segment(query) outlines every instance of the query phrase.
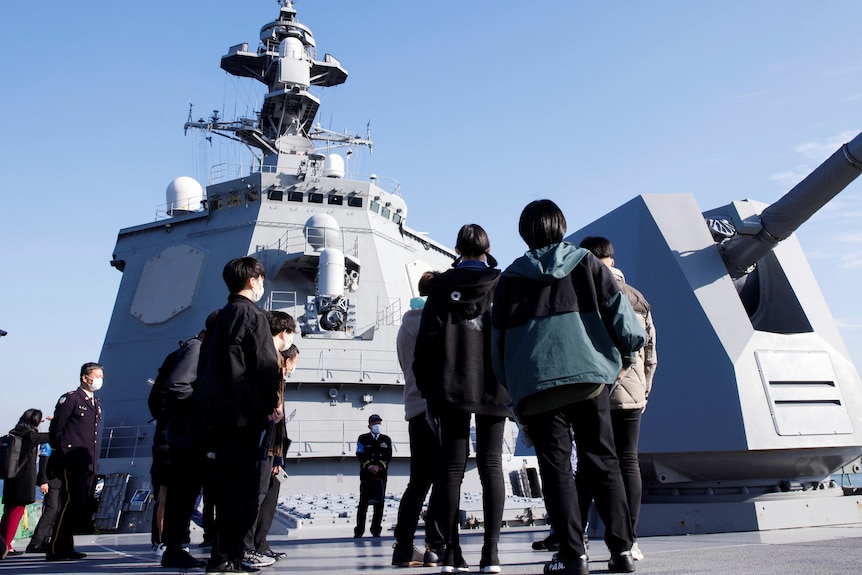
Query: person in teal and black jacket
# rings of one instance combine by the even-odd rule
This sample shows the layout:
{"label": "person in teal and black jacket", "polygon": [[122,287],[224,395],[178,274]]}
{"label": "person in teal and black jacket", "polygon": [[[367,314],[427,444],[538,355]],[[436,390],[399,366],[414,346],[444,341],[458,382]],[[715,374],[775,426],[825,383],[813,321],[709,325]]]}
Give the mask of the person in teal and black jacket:
{"label": "person in teal and black jacket", "polygon": [[636,353],[645,343],[645,334],[632,308],[609,269],[588,251],[563,241],[567,220],[551,200],[537,200],[527,205],[520,217],[519,232],[530,249],[503,272],[495,293],[492,321],[492,360],[497,380],[508,389],[516,415],[534,444],[543,481],[546,504],[552,526],[560,541],[560,551],[545,568],[545,573],[588,575],[589,567],[584,545],[584,533],[570,458],[572,431],[578,450],[578,473],[588,474],[600,516],[606,526],[605,541],[612,554],[608,565],[610,572],[633,572],[634,566],[630,551],[633,539],[628,507],[614,443],[609,408],[609,389],[636,360]]}

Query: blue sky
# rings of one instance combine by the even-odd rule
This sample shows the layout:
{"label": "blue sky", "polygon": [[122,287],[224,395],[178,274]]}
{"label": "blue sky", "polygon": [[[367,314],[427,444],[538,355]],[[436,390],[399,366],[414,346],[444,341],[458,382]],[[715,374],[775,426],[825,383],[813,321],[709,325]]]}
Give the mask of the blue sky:
{"label": "blue sky", "polygon": [[[503,266],[523,251],[516,224],[521,208],[531,200],[548,196],[562,207],[573,231],[641,193],[693,193],[703,210],[745,198],[773,202],[862,128],[862,47],[858,32],[862,3],[775,1],[709,3],[674,1],[582,1],[425,3],[400,0],[299,0],[299,19],[313,30],[320,54],[333,53],[351,74],[346,84],[320,93],[322,126],[363,133],[370,119],[375,153],[355,153],[350,170],[397,179],[408,205],[408,225],[450,245],[461,223],[478,222],[488,230],[496,257]],[[278,14],[276,0],[192,0],[133,3],[95,0],[76,3],[6,2],[0,10],[0,109],[2,113],[0,239],[4,293],[0,307],[0,327],[10,333],[0,341],[1,426],[11,427],[26,407],[51,411],[59,393],[75,387],[80,364],[98,358],[121,275],[108,265],[118,230],[152,220],[169,181],[183,174],[205,181],[209,162],[235,161],[236,147],[182,134],[190,100],[197,118],[219,108],[223,116],[252,115],[263,93],[254,82],[233,79],[219,69],[219,58],[235,43],[257,45],[259,28]],[[862,365],[862,314],[853,286],[862,283],[862,184],[855,182],[800,230],[799,237],[857,365]]]}

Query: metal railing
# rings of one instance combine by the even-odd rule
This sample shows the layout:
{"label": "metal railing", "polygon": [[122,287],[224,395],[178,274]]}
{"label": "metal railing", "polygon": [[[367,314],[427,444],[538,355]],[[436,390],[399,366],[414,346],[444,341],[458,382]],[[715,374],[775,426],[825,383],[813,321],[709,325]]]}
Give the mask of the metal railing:
{"label": "metal railing", "polygon": [[152,457],[152,439],[154,428],[153,424],[143,426],[121,426],[104,428],[100,449],[100,458],[124,458],[135,459],[139,457]]}
{"label": "metal railing", "polygon": [[[369,431],[362,421],[337,419],[308,419],[291,421],[287,424],[288,434],[292,442],[288,457],[345,457],[354,455],[358,436]],[[150,424],[141,426],[121,426],[105,428],[100,449],[100,459],[115,458],[136,459],[142,457],[152,457],[152,439],[154,426]],[[384,421],[382,432],[391,437],[394,457],[409,457],[409,438],[407,421],[399,420]],[[514,455],[516,438],[509,429],[503,440],[503,455]],[[471,424],[470,436],[473,454],[476,448],[475,426]]]}

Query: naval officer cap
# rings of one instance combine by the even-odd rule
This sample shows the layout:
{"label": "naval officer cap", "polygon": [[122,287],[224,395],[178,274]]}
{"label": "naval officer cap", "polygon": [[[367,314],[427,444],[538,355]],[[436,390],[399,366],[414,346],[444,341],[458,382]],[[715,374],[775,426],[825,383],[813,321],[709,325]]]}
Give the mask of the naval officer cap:
{"label": "naval officer cap", "polygon": [[368,421],[369,425],[379,422],[382,422],[382,418],[377,414],[374,414],[369,417]]}

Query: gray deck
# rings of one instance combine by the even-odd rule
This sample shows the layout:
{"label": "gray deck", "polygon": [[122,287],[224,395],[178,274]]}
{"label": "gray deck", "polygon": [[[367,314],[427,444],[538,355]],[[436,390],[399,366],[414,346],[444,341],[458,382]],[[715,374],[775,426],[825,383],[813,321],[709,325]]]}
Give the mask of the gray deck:
{"label": "gray deck", "polygon": [[[859,573],[862,568],[862,524],[844,526],[791,529],[775,531],[641,538],[639,543],[646,560],[637,563],[637,572],[647,574],[711,574],[744,573],[793,575],[798,574]],[[393,537],[353,539],[348,526],[301,529],[269,538],[273,548],[289,553],[287,558],[262,571],[264,575],[286,573],[374,573],[378,574],[407,573],[439,573],[439,568],[395,568],[390,565]],[[0,573],[16,574],[45,573],[57,574],[92,573],[167,574],[178,570],[162,569],[150,550],[149,536],[145,534],[80,536],[76,538],[78,549],[89,554],[85,560],[68,563],[46,563],[43,555],[12,556],[0,562]],[[504,528],[500,545],[500,557],[504,574],[541,574],[543,565],[550,557],[551,553],[531,551],[529,543],[546,535],[545,528]],[[482,541],[482,531],[462,531],[465,556],[478,573],[478,562]],[[607,551],[598,540],[591,545],[592,573],[607,573]],[[193,547],[193,554],[204,557],[201,549]],[[16,546],[23,549],[27,541],[17,541]],[[197,531],[192,537],[196,542],[200,537]]]}

